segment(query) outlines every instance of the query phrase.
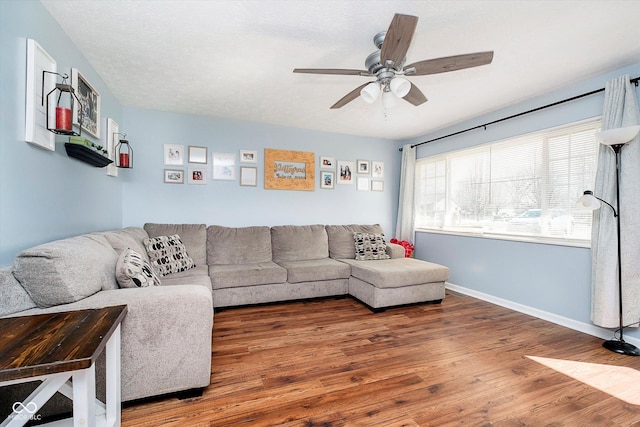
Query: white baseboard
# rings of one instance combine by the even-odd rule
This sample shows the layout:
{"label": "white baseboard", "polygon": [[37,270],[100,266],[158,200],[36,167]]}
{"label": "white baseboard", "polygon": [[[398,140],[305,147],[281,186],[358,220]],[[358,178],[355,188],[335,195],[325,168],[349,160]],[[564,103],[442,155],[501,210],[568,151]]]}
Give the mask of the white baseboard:
{"label": "white baseboard", "polygon": [[[613,330],[603,328],[590,324],[578,321],[521,304],[480,292],[447,282],[446,289],[482,300],[526,314],[569,328],[581,332],[606,340],[613,338]],[[625,336],[625,341],[634,345],[640,348],[640,339],[632,337]]]}

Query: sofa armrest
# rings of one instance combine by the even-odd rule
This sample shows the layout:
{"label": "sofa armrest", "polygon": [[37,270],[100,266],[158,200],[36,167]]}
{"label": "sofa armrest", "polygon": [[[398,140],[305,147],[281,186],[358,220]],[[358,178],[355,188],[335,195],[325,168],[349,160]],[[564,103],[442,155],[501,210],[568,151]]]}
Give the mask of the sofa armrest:
{"label": "sofa armrest", "polygon": [[386,251],[387,253],[392,259],[397,258],[404,258],[405,256],[405,248],[402,246],[398,244],[392,243],[387,242]]}
{"label": "sofa armrest", "polygon": [[197,285],[183,285],[120,289],[102,291],[77,302],[43,309],[33,309],[14,314],[13,316],[94,308],[125,304],[129,308],[121,326],[121,373],[122,400],[125,401],[208,386],[210,382],[213,315],[212,294],[206,287]]}

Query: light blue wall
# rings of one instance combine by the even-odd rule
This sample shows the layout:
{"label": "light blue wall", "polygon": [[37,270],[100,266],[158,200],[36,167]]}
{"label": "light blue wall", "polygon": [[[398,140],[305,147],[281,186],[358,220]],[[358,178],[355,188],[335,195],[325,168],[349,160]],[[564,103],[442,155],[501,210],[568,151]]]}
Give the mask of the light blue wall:
{"label": "light blue wall", "polygon": [[[214,224],[230,226],[300,224],[316,224],[380,223],[389,236],[393,238],[399,181],[400,152],[398,143],[387,140],[313,131],[241,121],[129,108],[125,108],[125,120],[121,130],[125,132],[134,149],[134,169],[120,173],[125,181],[123,203],[123,221],[125,226],[140,226],[147,222],[177,222]],[[264,190],[264,148],[315,152],[317,176],[319,156],[331,156],[338,160],[355,161],[359,159],[383,161],[385,166],[384,192],[357,191],[354,185],[336,185],[334,190],[320,189],[317,178],[315,191]],[[163,170],[170,167],[163,164],[163,144],[181,144],[208,147],[207,185],[163,184]],[[238,181],[212,181],[211,153],[215,152],[235,153],[237,177],[239,150],[257,150],[258,164],[242,164],[242,166],[258,166],[258,187],[241,187]],[[181,168],[186,171],[189,164]]]}
{"label": "light blue wall", "polygon": [[[508,241],[474,237],[418,232],[416,238],[416,257],[447,265],[451,268],[450,283],[578,321],[590,324],[591,284],[590,249]],[[604,93],[594,95],[494,125],[487,128],[423,145],[418,148],[416,157],[421,158],[568,123],[602,115]],[[636,64],[510,107],[407,142],[418,143],[465,129],[604,87],[607,80],[628,73],[631,78],[640,76],[640,64]],[[631,328],[625,335],[631,337],[640,338],[640,331]]]}
{"label": "light blue wall", "polygon": [[10,265],[16,253],[30,246],[59,238],[86,232],[120,227],[122,218],[122,185],[119,180],[106,176],[105,169],[96,168],[67,157],[64,147],[65,138],[57,137],[55,152],[45,150],[25,142],[26,39],[33,38],[57,61],[58,71],[70,74],[70,67],[78,68],[102,96],[102,117],[111,117],[120,122],[122,118],[121,106],[40,2],[31,0],[1,0],[0,6],[0,266]]}
{"label": "light blue wall", "polygon": [[[123,109],[91,67],[38,0],[0,0],[0,109],[0,266],[8,266],[19,251],[37,244],[82,233],[142,224],[149,221],[215,223],[229,226],[326,223],[380,223],[391,237],[394,232],[400,158],[398,142],[228,120],[134,109]],[[126,132],[135,150],[135,170],[119,170],[119,178],[107,177],[105,169],[91,167],[67,156],[64,147],[65,138],[57,136],[55,153],[24,142],[25,113],[26,41],[32,37],[57,61],[58,71],[70,73],[71,67],[78,68],[101,95],[103,133],[106,117],[110,117],[120,124],[120,130]],[[338,186],[333,190],[319,190],[312,192],[263,190],[263,148],[309,151],[341,160],[369,159],[385,162],[385,192],[357,192],[354,186]],[[209,181],[205,186],[163,184],[163,143],[205,146],[214,151],[238,153],[240,149],[258,150],[260,180],[256,188],[240,187],[238,182]]]}

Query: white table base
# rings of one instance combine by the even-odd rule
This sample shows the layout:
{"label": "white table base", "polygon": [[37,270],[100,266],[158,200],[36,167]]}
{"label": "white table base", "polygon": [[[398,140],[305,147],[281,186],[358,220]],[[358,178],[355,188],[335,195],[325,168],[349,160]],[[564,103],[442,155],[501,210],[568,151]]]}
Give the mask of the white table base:
{"label": "white table base", "polygon": [[[95,398],[95,363],[85,369],[2,382],[0,386],[4,386],[38,380],[43,382],[22,402],[17,402],[13,405],[14,411],[1,423],[0,427],[23,427],[51,397],[58,391],[73,401],[73,418],[69,419],[56,421],[41,425],[52,427],[64,426],[83,427],[119,427],[121,423],[121,391],[120,380],[121,376],[120,355],[121,343],[120,326],[119,324],[106,344],[106,405]],[[72,378],[73,382],[68,381]]]}

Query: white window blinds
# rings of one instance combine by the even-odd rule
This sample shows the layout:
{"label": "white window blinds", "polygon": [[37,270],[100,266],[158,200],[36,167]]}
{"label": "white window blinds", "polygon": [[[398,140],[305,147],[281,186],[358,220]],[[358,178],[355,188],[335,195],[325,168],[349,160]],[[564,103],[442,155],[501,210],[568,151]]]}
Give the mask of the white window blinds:
{"label": "white window blinds", "polygon": [[590,240],[591,212],[577,210],[574,205],[582,192],[593,187],[597,160],[597,145],[595,134],[600,128],[600,119],[538,132],[472,148],[418,160],[416,167],[416,227],[447,231],[540,237],[551,237],[555,239]]}

